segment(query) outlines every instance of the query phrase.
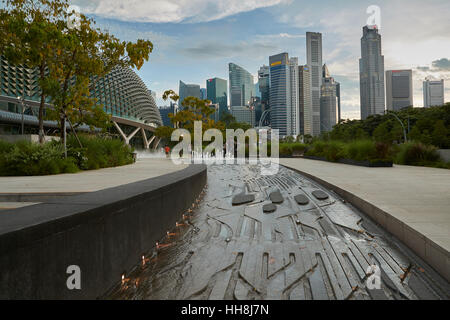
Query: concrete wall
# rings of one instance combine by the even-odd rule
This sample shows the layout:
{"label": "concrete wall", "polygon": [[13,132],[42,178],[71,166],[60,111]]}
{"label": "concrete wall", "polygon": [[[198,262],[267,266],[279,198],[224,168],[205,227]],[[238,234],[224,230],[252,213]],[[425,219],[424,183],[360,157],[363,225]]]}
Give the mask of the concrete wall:
{"label": "concrete wall", "polygon": [[439,149],[438,152],[442,160],[446,162],[450,162],[450,149]]}
{"label": "concrete wall", "polygon": [[[166,231],[172,229],[181,216],[192,204],[206,184],[206,165],[192,165],[187,168],[174,173],[130,184],[81,195],[59,198],[41,204],[9,211],[2,211],[0,218],[0,299],[94,299],[119,282],[122,274],[139,263],[142,255],[152,249],[157,241],[164,237]],[[69,265],[78,265],[81,270],[81,290],[69,290],[66,285],[67,277],[66,270]]]}
{"label": "concrete wall", "polygon": [[397,238],[408,247],[416,254],[431,266],[443,277],[450,282],[450,256],[449,252],[434,242],[383,210],[347,191],[339,187],[305,172],[291,168],[289,168],[298,172],[316,182],[333,191],[355,207],[369,216],[377,223]]}

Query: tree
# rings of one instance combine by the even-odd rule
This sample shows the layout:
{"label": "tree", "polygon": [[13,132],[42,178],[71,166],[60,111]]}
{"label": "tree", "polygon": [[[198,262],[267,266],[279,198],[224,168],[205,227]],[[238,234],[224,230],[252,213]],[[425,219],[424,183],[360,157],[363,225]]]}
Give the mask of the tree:
{"label": "tree", "polygon": [[448,131],[444,124],[444,120],[440,120],[436,122],[434,129],[432,133],[432,141],[433,145],[437,147],[442,148],[449,147],[450,143],[448,135]]}
{"label": "tree", "polygon": [[49,76],[46,80],[44,87],[51,97],[53,108],[49,113],[49,117],[58,121],[61,128],[61,138],[65,144],[65,127],[66,119],[77,125],[84,123],[96,127],[105,128],[109,123],[109,118],[95,99],[91,97],[90,90],[94,88],[96,81],[110,72],[115,67],[130,67],[140,69],[145,61],[147,61],[153,48],[152,42],[145,40],[139,40],[135,43],[129,42],[122,42],[108,33],[93,27],[94,21],[81,14],[78,28],[71,28],[67,25],[72,13],[62,12],[62,19],[57,22],[60,32],[56,41],[57,54],[49,62]]}
{"label": "tree", "polygon": [[[48,77],[48,66],[49,60],[57,54],[55,42],[61,32],[58,28],[57,21],[68,7],[68,0],[62,0],[54,1],[46,0],[9,0],[3,1],[6,6],[0,10],[0,50],[5,58],[10,64],[17,65],[25,65],[30,68],[37,68],[39,76],[40,94],[40,102],[38,119],[39,121],[39,142],[44,143],[44,129],[43,125],[45,104],[47,93],[44,87],[44,84]],[[21,94],[25,96],[25,92]]]}
{"label": "tree", "polygon": [[383,142],[388,143],[392,142],[391,137],[389,130],[388,122],[383,122],[374,129],[373,135],[374,139],[378,142]]}
{"label": "tree", "polygon": [[235,123],[236,122],[236,118],[230,113],[229,112],[226,112],[222,113],[220,120],[221,121],[226,124],[227,129],[231,123]]}

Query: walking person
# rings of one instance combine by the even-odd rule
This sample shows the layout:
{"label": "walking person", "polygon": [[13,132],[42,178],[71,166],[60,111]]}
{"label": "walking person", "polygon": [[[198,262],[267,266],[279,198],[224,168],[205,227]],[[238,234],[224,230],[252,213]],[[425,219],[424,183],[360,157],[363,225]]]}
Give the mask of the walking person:
{"label": "walking person", "polygon": [[169,158],[170,152],[170,148],[167,144],[164,149],[165,149],[166,157]]}

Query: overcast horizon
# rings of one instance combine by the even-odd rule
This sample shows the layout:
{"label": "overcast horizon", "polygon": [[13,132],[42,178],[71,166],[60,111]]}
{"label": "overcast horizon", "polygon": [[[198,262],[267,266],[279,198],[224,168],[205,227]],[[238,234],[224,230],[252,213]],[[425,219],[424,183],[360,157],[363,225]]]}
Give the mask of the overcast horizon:
{"label": "overcast horizon", "polygon": [[282,52],[288,52],[290,57],[299,57],[299,64],[306,64],[305,36],[307,31],[323,33],[323,62],[327,64],[332,76],[341,83],[342,118],[359,119],[359,74],[360,38],[368,17],[366,10],[369,5],[378,5],[381,10],[381,24],[382,48],[385,59],[385,70],[413,69],[414,107],[423,107],[422,82],[426,76],[445,80],[445,102],[450,101],[450,21],[448,17],[450,6],[449,0],[420,1],[414,0],[404,1],[344,1],[337,3],[331,0],[311,2],[300,0],[156,0],[134,0],[125,2],[118,0],[75,0],[72,4],[80,6],[82,12],[94,18],[100,28],[108,30],[122,40],[150,39],[155,46],[149,60],[138,73],[149,89],[156,91],[158,106],[168,104],[161,99],[162,92],[167,89],[178,91],[179,80],[206,87],[206,80],[213,77],[228,79],[228,63],[233,62],[245,68],[256,77],[259,66],[268,65],[269,56]]}

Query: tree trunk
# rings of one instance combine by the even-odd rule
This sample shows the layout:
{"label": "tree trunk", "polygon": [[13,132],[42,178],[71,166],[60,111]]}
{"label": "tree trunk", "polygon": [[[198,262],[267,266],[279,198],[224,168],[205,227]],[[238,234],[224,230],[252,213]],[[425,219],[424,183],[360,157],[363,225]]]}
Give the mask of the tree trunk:
{"label": "tree trunk", "polygon": [[66,126],[65,115],[61,115],[60,117],[61,127],[61,131],[60,135],[61,141],[63,145],[64,149],[64,154],[66,159],[67,157],[66,140]]}
{"label": "tree trunk", "polygon": [[[44,135],[45,135],[44,131],[44,127],[43,123],[44,119],[43,120],[44,115],[45,101],[45,95],[41,89],[41,99],[39,109],[39,114],[38,118],[39,122],[39,143],[42,144],[44,143]],[[41,80],[43,80],[45,76],[45,66],[43,63],[40,67],[40,76]]]}
{"label": "tree trunk", "polygon": [[39,143],[42,144],[46,141],[43,140],[45,139],[44,136],[45,135],[44,130],[43,120],[44,114],[45,102],[45,98],[44,94],[41,94],[41,99],[39,109]]}

